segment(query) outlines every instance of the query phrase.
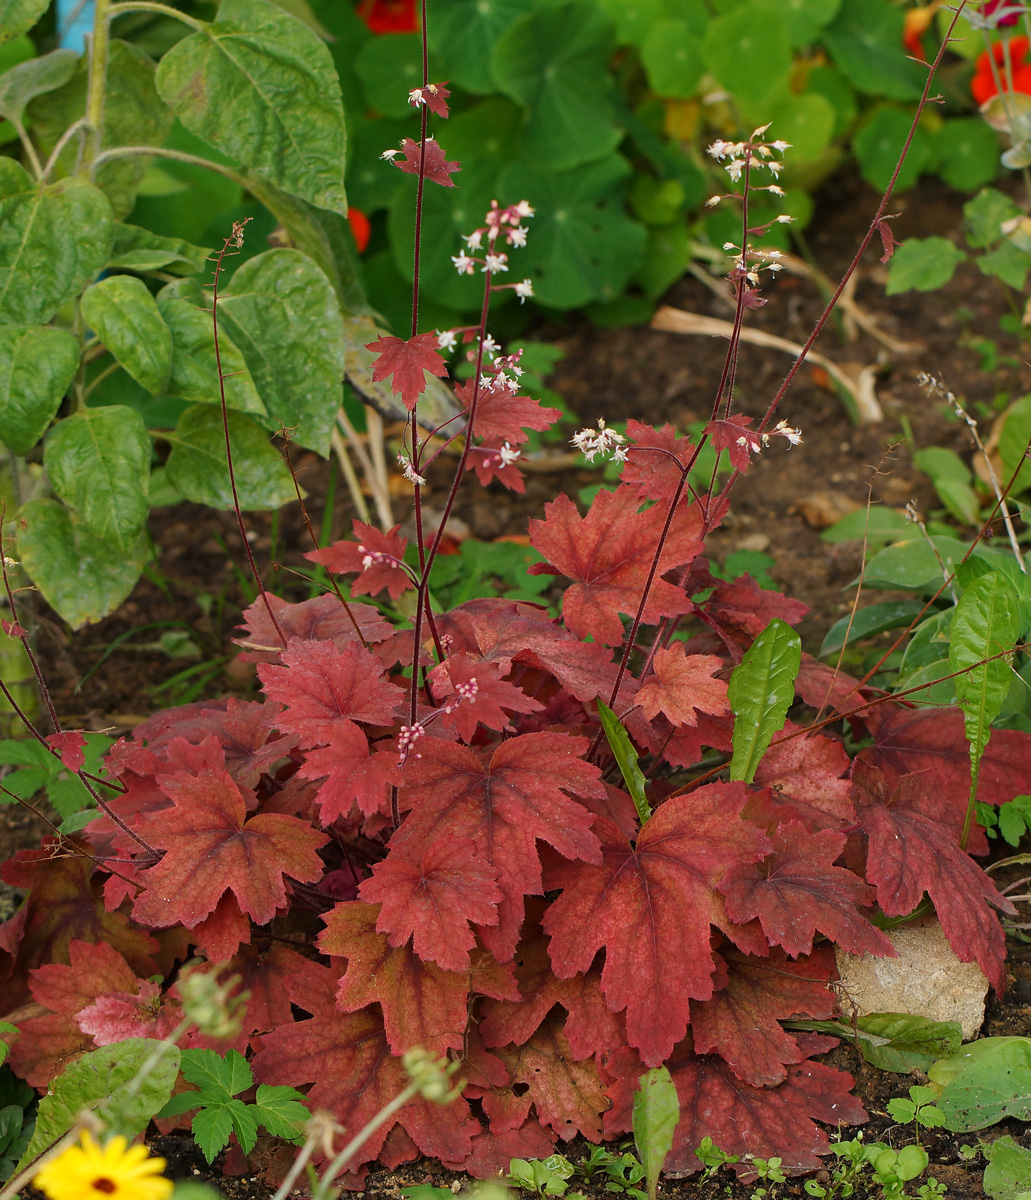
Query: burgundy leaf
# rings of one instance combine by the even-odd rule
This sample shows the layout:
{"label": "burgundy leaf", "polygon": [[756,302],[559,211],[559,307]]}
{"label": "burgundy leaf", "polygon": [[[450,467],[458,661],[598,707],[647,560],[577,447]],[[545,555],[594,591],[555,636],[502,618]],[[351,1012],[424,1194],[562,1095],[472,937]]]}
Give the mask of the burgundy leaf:
{"label": "burgundy leaf", "polygon": [[374,595],[385,590],[393,601],[415,585],[402,566],[407,540],[399,534],[400,526],[396,525],[387,533],[356,519],[352,521],[354,540],[340,540],[323,549],[307,552],[305,557],[324,566],[333,574],[359,573],[351,585],[351,594]]}
{"label": "burgundy leaf", "polygon": [[[459,162],[446,160],[443,150],[431,135],[425,139],[424,177],[445,187],[455,187],[454,181],[449,176],[462,168]],[[393,165],[404,173],[420,175],[420,144],[408,137],[402,140],[403,161],[391,160]],[[419,335],[431,338],[436,342],[434,335]]]}
{"label": "burgundy leaf", "polygon": [[390,335],[380,336],[376,341],[365,346],[369,350],[378,352],[373,371],[373,382],[379,382],[392,377],[392,390],[395,395],[400,394],[405,407],[410,411],[414,409],[420,396],[426,388],[425,373],[440,377],[447,375],[447,367],[440,355],[436,336],[431,333],[415,335],[406,341]]}

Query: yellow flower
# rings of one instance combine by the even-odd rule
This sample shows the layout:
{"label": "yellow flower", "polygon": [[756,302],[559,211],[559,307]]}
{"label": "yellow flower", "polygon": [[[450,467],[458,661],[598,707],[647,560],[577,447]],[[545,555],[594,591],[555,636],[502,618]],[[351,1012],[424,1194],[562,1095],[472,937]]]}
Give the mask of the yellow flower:
{"label": "yellow flower", "polygon": [[149,1157],[146,1147],[141,1145],[128,1146],[125,1136],[115,1136],[101,1147],[88,1132],[83,1132],[80,1146],[71,1146],[55,1159],[41,1168],[32,1182],[52,1200],[167,1200],[173,1190],[172,1182],[160,1176],[166,1160]]}

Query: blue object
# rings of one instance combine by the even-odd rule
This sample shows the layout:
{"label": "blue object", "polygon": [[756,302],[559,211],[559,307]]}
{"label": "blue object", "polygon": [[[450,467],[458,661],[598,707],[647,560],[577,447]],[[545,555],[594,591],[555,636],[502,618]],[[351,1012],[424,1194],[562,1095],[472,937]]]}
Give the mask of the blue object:
{"label": "blue object", "polygon": [[85,37],[92,33],[94,18],[94,0],[57,0],[58,36],[59,45],[82,55],[85,51]]}

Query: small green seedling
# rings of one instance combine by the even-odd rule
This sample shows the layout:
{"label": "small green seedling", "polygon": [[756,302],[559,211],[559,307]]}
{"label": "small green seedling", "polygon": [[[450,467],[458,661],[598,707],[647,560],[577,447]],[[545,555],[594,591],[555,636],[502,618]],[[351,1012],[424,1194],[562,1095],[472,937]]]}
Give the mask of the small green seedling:
{"label": "small green seedling", "polygon": [[885,1200],[895,1200],[905,1194],[905,1185],[920,1176],[930,1163],[927,1153],[920,1145],[907,1145],[897,1151],[881,1143],[872,1143],[866,1147],[866,1157],[872,1168],[875,1180],[881,1187]]}
{"label": "small green seedling", "polygon": [[564,1195],[568,1187],[568,1181],[573,1174],[575,1169],[573,1164],[563,1156],[555,1154],[543,1160],[526,1160],[514,1158],[510,1161],[509,1182],[522,1190],[533,1192],[539,1197]]}
{"label": "small green seedling", "polygon": [[767,1186],[760,1186],[755,1188],[752,1193],[751,1200],[763,1200],[774,1195],[774,1189],[772,1185],[785,1182],[786,1177],[781,1169],[783,1160],[779,1157],[773,1157],[768,1160],[756,1157],[751,1160],[758,1177]]}
{"label": "small green seedling", "polygon": [[919,1127],[936,1128],[945,1125],[945,1116],[935,1104],[939,1093],[934,1089],[926,1086],[914,1085],[909,1088],[909,1099],[895,1098],[888,1102],[887,1111],[899,1123],[913,1123],[915,1136],[919,1145]]}
{"label": "small green seedling", "polygon": [[171,1097],[157,1116],[168,1117],[199,1109],[192,1122],[192,1131],[209,1164],[227,1144],[234,1132],[243,1151],[248,1154],[255,1145],[259,1125],[270,1134],[300,1144],[300,1126],[312,1116],[303,1103],[304,1095],[291,1087],[259,1085],[254,1103],[247,1103],[237,1097],[253,1086],[253,1076],[245,1058],[236,1050],[229,1050],[224,1059],[212,1050],[182,1050],[181,1074],[200,1090],[183,1092]]}
{"label": "small green seedling", "polygon": [[702,1163],[704,1168],[700,1182],[708,1181],[724,1166],[740,1161],[738,1156],[724,1152],[714,1144],[710,1137],[705,1137],[695,1151],[695,1155]]}

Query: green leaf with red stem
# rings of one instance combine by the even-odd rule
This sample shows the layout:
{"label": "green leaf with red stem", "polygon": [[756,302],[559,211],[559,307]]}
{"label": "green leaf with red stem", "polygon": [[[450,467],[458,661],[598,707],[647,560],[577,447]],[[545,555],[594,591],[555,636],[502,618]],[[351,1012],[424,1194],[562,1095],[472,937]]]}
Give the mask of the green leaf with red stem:
{"label": "green leaf with red stem", "polygon": [[727,695],[735,715],[733,754],[730,766],[730,779],[751,783],[760,762],[774,734],[783,727],[788,710],[794,698],[794,682],[801,664],[801,641],[799,635],[780,619],[775,618],[763,629],[732,674]]}
{"label": "green leaf with red stem", "polygon": [[628,734],[616,715],[604,702],[599,699],[597,705],[602,726],[609,744],[637,810],[639,820],[643,824],[652,815],[645,789],[645,777],[640,767],[638,757]]}

